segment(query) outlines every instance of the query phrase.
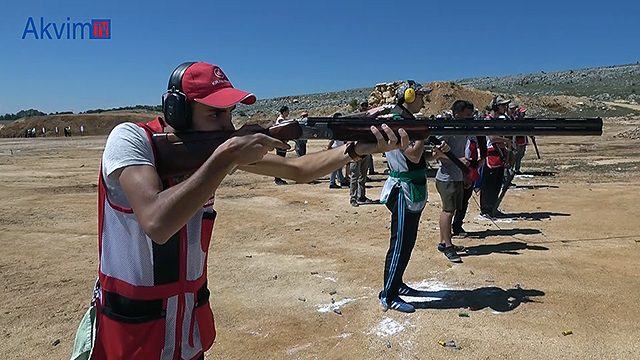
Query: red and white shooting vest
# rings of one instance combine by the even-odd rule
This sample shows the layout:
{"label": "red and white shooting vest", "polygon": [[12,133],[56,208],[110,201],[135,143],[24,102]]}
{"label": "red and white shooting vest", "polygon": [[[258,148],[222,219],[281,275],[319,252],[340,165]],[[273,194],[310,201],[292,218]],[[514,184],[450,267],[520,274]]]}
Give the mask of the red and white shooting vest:
{"label": "red and white shooting vest", "polygon": [[[99,275],[100,291],[98,296],[97,331],[92,359],[127,359],[154,360],[195,359],[212,346],[216,334],[213,315],[209,303],[209,291],[207,287],[207,254],[216,214],[210,201],[197,211],[187,224],[162,245],[153,242],[146,234],[138,222],[132,209],[120,207],[110,202],[106,195],[106,187],[100,175],[99,188]],[[148,124],[137,124],[145,129],[150,141],[151,134],[162,131],[161,119],[157,118]]]}

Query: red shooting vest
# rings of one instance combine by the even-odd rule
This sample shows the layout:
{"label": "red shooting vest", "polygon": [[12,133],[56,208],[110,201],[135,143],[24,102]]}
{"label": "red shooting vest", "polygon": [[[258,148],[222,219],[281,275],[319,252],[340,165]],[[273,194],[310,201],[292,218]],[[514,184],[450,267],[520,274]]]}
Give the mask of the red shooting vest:
{"label": "red shooting vest", "polygon": [[[465,152],[465,156],[469,161],[473,163],[477,163],[478,159],[478,147],[477,140],[468,139],[467,142]],[[479,166],[469,166],[470,173],[466,176],[473,182],[477,181],[480,177],[479,170]]]}
{"label": "red shooting vest", "polygon": [[[209,303],[209,292],[207,288],[207,255],[216,213],[213,209],[211,200],[196,212],[186,225],[162,245],[153,242],[140,226],[132,209],[119,207],[109,201],[101,174],[99,182],[99,277],[100,289],[97,302],[97,327],[95,345],[92,359],[164,360],[195,359],[212,346],[216,334],[213,315]],[[148,124],[136,124],[145,130],[151,143],[151,134],[162,131],[161,119],[157,118]],[[165,184],[166,188],[174,184]]]}
{"label": "red shooting vest", "polygon": [[[497,168],[504,167],[505,164],[500,155],[501,150],[496,147],[490,140],[489,136],[486,137],[487,151],[486,164],[488,168],[493,169]],[[492,118],[492,116],[488,114],[487,118]]]}

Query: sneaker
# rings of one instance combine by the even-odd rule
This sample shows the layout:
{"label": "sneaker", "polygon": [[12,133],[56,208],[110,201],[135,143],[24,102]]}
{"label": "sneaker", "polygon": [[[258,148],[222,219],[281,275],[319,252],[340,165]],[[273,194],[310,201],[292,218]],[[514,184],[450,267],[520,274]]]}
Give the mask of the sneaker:
{"label": "sneaker", "polygon": [[350,182],[348,181],[344,181],[346,182],[341,182],[341,186],[348,187],[350,186]]}
{"label": "sneaker", "polygon": [[350,205],[354,207],[358,207],[359,206],[358,202],[354,199],[351,199],[350,201]]}
{"label": "sneaker", "polygon": [[370,199],[371,198],[364,197],[359,199],[356,201],[360,204],[374,204],[378,203],[378,201]]}
{"label": "sneaker", "polygon": [[398,297],[393,298],[388,304],[386,303],[381,299],[381,304],[385,312],[389,309],[397,310],[398,311],[408,313],[413,313],[415,310],[414,306],[405,302],[401,299]]}
{"label": "sneaker", "polygon": [[450,262],[462,262],[461,258],[460,257],[457,253],[454,245],[449,247],[446,247],[444,250],[444,254]]}
{"label": "sneaker", "polygon": [[274,181],[275,185],[287,185],[287,182],[285,180],[278,178],[277,177]]}
{"label": "sneaker", "polygon": [[[454,249],[456,252],[460,252],[465,250],[465,247],[460,245],[452,245]],[[438,245],[438,251],[443,252],[443,254],[446,250],[447,248],[444,243],[443,245],[442,243]]]}
{"label": "sneaker", "polygon": [[340,185],[334,184],[330,184],[329,187],[331,189],[340,189],[341,187]]}
{"label": "sneaker", "polygon": [[401,295],[411,296],[411,294],[415,294],[419,292],[419,290],[414,289],[408,286],[407,284],[403,283],[402,283],[399,288],[398,290],[398,294]]}

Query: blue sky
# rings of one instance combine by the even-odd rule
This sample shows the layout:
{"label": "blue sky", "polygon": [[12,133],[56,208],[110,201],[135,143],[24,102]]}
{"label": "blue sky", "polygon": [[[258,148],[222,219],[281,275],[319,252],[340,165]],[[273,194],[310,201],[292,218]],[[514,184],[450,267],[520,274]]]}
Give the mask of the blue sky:
{"label": "blue sky", "polygon": [[[183,61],[206,61],[221,66],[236,87],[256,94],[258,99],[372,86],[378,83],[410,78],[422,82],[484,76],[518,74],[634,63],[640,60],[640,1],[590,1],[413,1],[294,1],[264,0],[183,2],[173,1],[24,1],[4,2],[0,16],[0,44],[2,49],[0,79],[0,114],[33,108],[48,112],[159,104],[172,70]],[[29,17],[33,18],[39,37],[41,19],[59,28],[63,23],[89,22],[93,19],[111,19],[111,39],[66,39],[66,33],[57,40],[52,25],[48,29],[54,39],[37,39],[31,32],[22,38]]]}

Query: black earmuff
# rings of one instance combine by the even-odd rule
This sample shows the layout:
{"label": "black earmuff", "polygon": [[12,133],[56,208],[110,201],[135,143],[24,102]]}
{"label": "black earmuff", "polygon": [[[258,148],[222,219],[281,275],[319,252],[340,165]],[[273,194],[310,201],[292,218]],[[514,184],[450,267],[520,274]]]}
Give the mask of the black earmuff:
{"label": "black earmuff", "polygon": [[189,129],[192,123],[191,110],[186,96],[182,91],[182,82],[183,76],[186,71],[194,62],[186,62],[179,65],[173,72],[170,77],[168,85],[168,92],[163,98],[162,104],[164,119],[170,126],[177,130],[182,131]]}

